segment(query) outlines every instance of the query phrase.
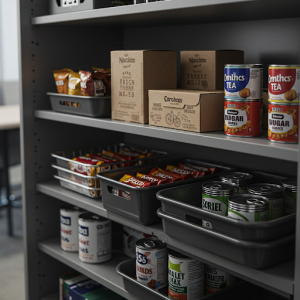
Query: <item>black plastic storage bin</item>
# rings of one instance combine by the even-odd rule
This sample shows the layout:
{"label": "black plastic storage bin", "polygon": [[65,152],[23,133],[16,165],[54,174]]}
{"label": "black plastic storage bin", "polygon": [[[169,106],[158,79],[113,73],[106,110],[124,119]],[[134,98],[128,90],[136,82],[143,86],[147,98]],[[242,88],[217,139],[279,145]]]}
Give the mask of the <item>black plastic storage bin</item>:
{"label": "black plastic storage bin", "polygon": [[[211,163],[198,161],[187,159],[175,159],[165,162],[156,164],[127,168],[127,169],[104,172],[97,175],[100,179],[100,183],[102,190],[102,200],[104,208],[110,211],[145,225],[156,223],[161,221],[156,212],[161,205],[159,200],[156,197],[156,193],[161,190],[170,187],[174,187],[194,182],[201,182],[215,177],[222,173],[236,170],[233,168],[219,165]],[[217,167],[216,174],[206,176],[199,178],[195,178],[177,182],[144,188],[139,188],[130,186],[119,181],[125,173],[126,174],[136,176],[137,172],[148,174],[153,168],[157,166],[163,169],[168,165],[173,165],[178,166],[179,162],[187,164],[191,164],[206,167]],[[130,195],[130,199],[126,199],[117,195],[119,190],[124,191]]]}

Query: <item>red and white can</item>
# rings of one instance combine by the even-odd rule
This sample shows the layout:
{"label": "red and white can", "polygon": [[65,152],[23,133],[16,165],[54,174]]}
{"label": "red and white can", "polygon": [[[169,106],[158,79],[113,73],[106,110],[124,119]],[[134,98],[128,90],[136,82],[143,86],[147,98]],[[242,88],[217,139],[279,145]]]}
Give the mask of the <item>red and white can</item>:
{"label": "red and white can", "polygon": [[224,130],[225,134],[229,136],[246,137],[252,137],[262,135],[263,119],[263,99],[255,100],[224,99]]}
{"label": "red and white can", "polygon": [[269,65],[268,89],[269,90],[268,97],[269,101],[273,102],[284,103],[299,102],[300,98],[300,65]]}
{"label": "red and white can", "polygon": [[299,103],[281,103],[273,102],[269,101],[268,108],[268,139],[274,142],[285,143],[298,143],[299,133]]}

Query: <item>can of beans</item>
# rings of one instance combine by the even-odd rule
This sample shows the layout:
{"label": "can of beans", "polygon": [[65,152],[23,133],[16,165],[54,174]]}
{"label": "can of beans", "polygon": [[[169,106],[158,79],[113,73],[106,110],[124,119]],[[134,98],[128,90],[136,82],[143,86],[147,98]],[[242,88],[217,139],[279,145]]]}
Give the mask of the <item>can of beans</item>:
{"label": "can of beans", "polygon": [[244,194],[242,195],[238,195],[230,196],[228,200],[228,217],[232,218],[237,220],[251,222],[263,222],[269,220],[269,200],[265,197],[249,194]]}
{"label": "can of beans", "polygon": [[268,107],[268,139],[273,142],[286,143],[298,143],[299,137],[299,103],[284,103],[270,102],[269,100]]}
{"label": "can of beans", "polygon": [[224,104],[224,130],[225,134],[229,136],[246,137],[251,137],[258,136],[262,135],[263,129],[263,99],[255,100],[243,100],[229,99],[225,99]]}
{"label": "can of beans", "polygon": [[299,103],[300,97],[300,65],[269,65],[268,88],[268,92],[269,90],[268,97],[269,101],[273,102],[282,103],[292,103],[296,102]]}
{"label": "can of beans", "polygon": [[252,184],[248,186],[248,193],[256,195],[263,196],[269,199],[269,221],[274,220],[279,218],[283,216],[284,208],[284,197],[283,193],[284,189],[282,186],[274,184],[264,183],[255,183],[257,184]]}
{"label": "can of beans", "polygon": [[281,181],[281,183],[284,188],[284,215],[289,215],[295,213],[296,213],[297,201],[297,180],[296,178],[294,179],[285,179]]}
{"label": "can of beans", "polygon": [[237,194],[247,194],[247,187],[250,183],[251,184],[253,177],[252,175],[248,173],[238,172],[231,172],[229,173],[220,175],[220,178],[222,182],[228,183],[235,184],[237,188],[236,193]]}
{"label": "can of beans", "polygon": [[105,218],[89,212],[79,215],[79,222],[78,220],[79,230],[79,258],[82,262],[91,263],[99,263],[107,261],[112,257],[112,248],[111,225],[111,221]]}
{"label": "can of beans", "polygon": [[167,286],[168,282],[168,253],[166,243],[154,237],[147,238],[141,239],[136,242],[136,275],[137,281],[153,289],[158,289]]}
{"label": "can of beans", "polygon": [[[217,214],[224,216],[228,216],[228,197],[235,194],[236,187],[229,183],[225,183],[220,181],[211,181],[213,182],[204,183],[202,186],[202,209]],[[212,224],[208,221],[202,220],[202,226],[211,229],[213,228]]]}
{"label": "can of beans", "polygon": [[263,68],[261,64],[243,64],[239,65],[225,64],[225,73],[224,77],[225,87],[225,99],[240,99],[255,100],[263,98]]}
{"label": "can of beans", "polygon": [[79,215],[83,213],[85,211],[82,209],[74,206],[68,205],[61,207],[60,211],[61,233],[61,248],[66,251],[73,252],[78,252],[79,248],[78,243],[78,221]]}
{"label": "can of beans", "polygon": [[169,249],[169,256],[168,285],[168,296],[170,299],[181,300],[197,300],[204,296],[204,264],[196,259],[190,258],[175,251]]}
{"label": "can of beans", "polygon": [[230,274],[227,273],[214,267],[209,265],[205,265],[205,272],[204,287],[205,295],[208,295],[225,288],[235,283],[236,282],[236,278]]}

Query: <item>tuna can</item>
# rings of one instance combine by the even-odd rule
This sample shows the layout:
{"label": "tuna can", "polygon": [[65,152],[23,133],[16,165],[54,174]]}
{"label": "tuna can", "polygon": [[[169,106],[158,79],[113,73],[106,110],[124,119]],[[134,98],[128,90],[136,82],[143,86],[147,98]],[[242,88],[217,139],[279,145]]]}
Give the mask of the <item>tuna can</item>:
{"label": "tuna can", "polygon": [[268,107],[268,139],[273,142],[286,143],[298,143],[299,135],[299,103],[284,103],[270,102],[269,100]]}
{"label": "tuna can", "polygon": [[169,257],[168,282],[168,297],[172,299],[179,300],[197,300],[204,296],[204,264],[196,259],[190,258],[170,249],[168,257]]}
{"label": "tuna can", "polygon": [[168,267],[167,263],[168,259],[168,253],[166,243],[154,237],[150,237],[141,239],[136,242],[136,275],[137,281],[153,289],[159,289],[168,285]]}
{"label": "tuna can", "polygon": [[[235,194],[236,187],[231,184],[218,181],[211,181],[213,182],[204,183],[202,186],[202,209],[209,211],[213,213],[225,216],[229,215],[228,214],[228,197]],[[204,220],[202,220],[202,226],[207,228],[212,229],[213,227],[211,223]]]}
{"label": "tuna can", "polygon": [[281,181],[281,183],[284,188],[284,215],[289,215],[295,213],[296,213],[297,199],[297,180],[296,178],[294,179],[285,179]]}
{"label": "tuna can", "polygon": [[274,184],[264,183],[255,183],[257,184],[252,184],[248,186],[248,193],[256,195],[263,196],[269,199],[269,221],[274,220],[279,218],[283,216],[284,206],[284,197],[283,193],[284,189],[282,186]]}
{"label": "tuna can", "polygon": [[238,187],[237,188],[236,194],[247,194],[247,187],[250,183],[251,184],[253,178],[251,174],[239,172],[233,172],[229,173],[220,175],[220,180],[221,178],[222,182],[233,184],[234,184]]}
{"label": "tuna can", "polygon": [[268,88],[269,92],[268,93],[268,97],[269,101],[273,102],[282,103],[292,103],[296,102],[299,103],[300,97],[300,65],[270,65],[269,67]]}
{"label": "tuna can", "polygon": [[78,252],[79,250],[78,239],[78,221],[79,215],[83,213],[85,211],[84,210],[74,206],[68,205],[66,206],[62,206],[60,210],[61,233],[61,248],[66,251],[73,252]]}
{"label": "tuna can", "polygon": [[204,287],[205,295],[208,295],[225,288],[235,283],[236,282],[236,278],[230,274],[227,273],[214,267],[209,265],[205,265],[205,272]]}
{"label": "tuna can", "polygon": [[237,100],[232,98],[230,99],[225,99],[224,104],[224,130],[225,134],[229,136],[246,137],[251,137],[258,136],[262,135],[263,131],[263,99],[255,100]]}
{"label": "tuna can", "polygon": [[80,215],[78,223],[79,227],[79,258],[82,262],[91,263],[99,263],[107,261],[112,257],[112,252],[111,221],[105,218],[89,212]]}
{"label": "tuna can", "polygon": [[239,65],[227,64],[225,66],[225,74],[224,78],[225,86],[225,99],[229,98],[253,100],[263,98],[263,68],[261,64],[243,64]]}
{"label": "tuna can", "polygon": [[265,197],[255,195],[251,194],[245,194],[239,195],[230,196],[228,200],[228,217],[232,218],[237,220],[251,222],[263,222],[269,220],[269,200]]}

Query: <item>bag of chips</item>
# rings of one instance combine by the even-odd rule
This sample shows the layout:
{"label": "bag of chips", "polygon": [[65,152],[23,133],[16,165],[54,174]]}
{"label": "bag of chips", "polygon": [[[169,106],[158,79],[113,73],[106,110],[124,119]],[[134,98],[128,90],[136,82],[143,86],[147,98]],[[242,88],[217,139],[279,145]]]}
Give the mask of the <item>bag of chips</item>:
{"label": "bag of chips", "polygon": [[63,69],[61,70],[57,70],[53,71],[53,73],[55,81],[57,88],[58,93],[64,94],[68,94],[68,78],[69,76],[73,71],[69,69]]}
{"label": "bag of chips", "polygon": [[81,81],[79,73],[73,72],[71,72],[70,76],[69,74],[68,85],[68,94],[71,95],[81,95],[81,87],[80,83]]}

